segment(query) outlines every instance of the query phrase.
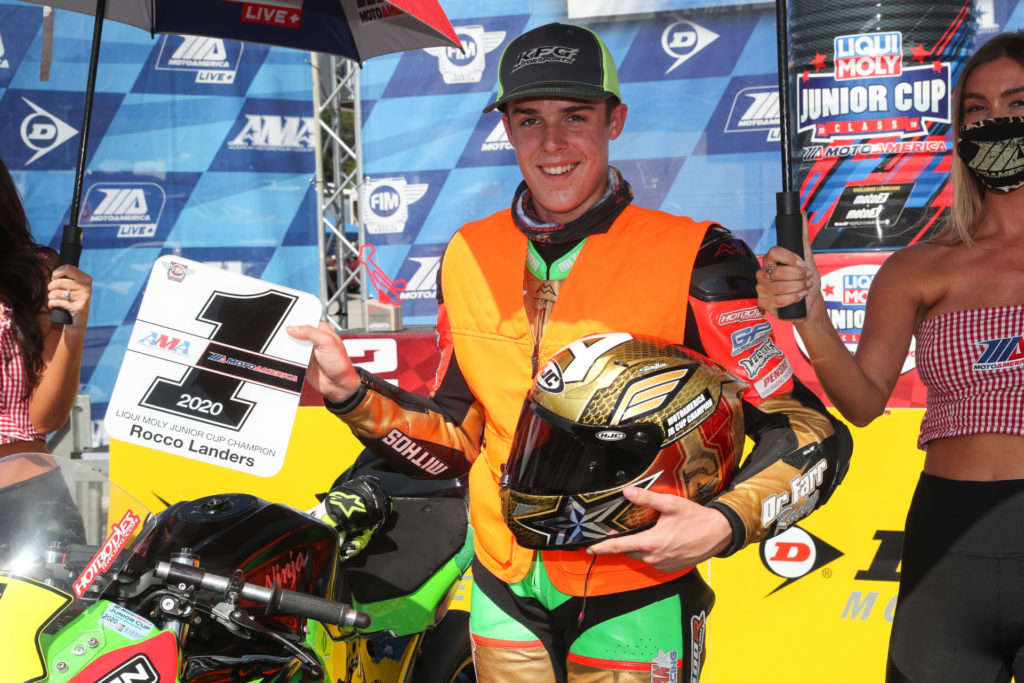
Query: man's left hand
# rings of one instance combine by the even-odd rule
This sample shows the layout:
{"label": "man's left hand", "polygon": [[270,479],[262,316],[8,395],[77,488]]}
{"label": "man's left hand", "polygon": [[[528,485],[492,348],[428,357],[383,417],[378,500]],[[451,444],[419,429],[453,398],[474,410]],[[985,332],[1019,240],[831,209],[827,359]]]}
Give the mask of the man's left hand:
{"label": "man's left hand", "polygon": [[622,491],[626,498],[636,504],[656,510],[660,515],[655,525],[650,529],[626,536],[609,538],[588,548],[588,552],[599,555],[615,553],[623,553],[630,557],[644,562],[664,572],[671,572],[691,567],[720,553],[729,545],[732,533],[729,522],[721,512],[675,495],[655,493],[638,487],[627,487]]}

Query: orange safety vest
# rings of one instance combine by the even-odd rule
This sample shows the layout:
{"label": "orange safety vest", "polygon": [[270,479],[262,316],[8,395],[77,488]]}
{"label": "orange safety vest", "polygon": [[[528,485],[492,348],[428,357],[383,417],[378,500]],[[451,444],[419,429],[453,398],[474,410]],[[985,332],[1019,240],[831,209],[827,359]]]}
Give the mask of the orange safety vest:
{"label": "orange safety vest", "polygon": [[[444,256],[441,282],[456,358],[468,385],[485,410],[484,445],[470,472],[470,505],[477,557],[487,569],[510,584],[524,579],[535,552],[519,546],[502,518],[498,484],[523,403],[532,385],[534,342],[524,305],[523,287],[528,242],[507,210],[461,227],[449,244]],[[539,367],[558,350],[582,336],[618,331],[683,340],[690,273],[708,223],[629,205],[607,232],[588,237],[562,288],[545,327],[537,357]],[[688,570],[668,574],[621,554],[594,556],[578,551],[542,551],[546,569],[556,589],[571,595],[601,595],[650,586],[681,576]]]}

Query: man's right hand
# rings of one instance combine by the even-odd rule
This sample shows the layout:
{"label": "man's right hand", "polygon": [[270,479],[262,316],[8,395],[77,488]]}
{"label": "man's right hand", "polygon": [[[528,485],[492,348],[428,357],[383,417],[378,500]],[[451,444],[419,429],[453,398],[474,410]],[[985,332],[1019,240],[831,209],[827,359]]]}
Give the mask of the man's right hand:
{"label": "man's right hand", "polygon": [[318,327],[307,325],[287,327],[287,333],[295,339],[310,341],[313,345],[313,350],[306,376],[306,382],[326,399],[335,403],[339,403],[354,395],[360,385],[360,378],[344,347],[341,339],[333,330],[327,322],[320,322]]}

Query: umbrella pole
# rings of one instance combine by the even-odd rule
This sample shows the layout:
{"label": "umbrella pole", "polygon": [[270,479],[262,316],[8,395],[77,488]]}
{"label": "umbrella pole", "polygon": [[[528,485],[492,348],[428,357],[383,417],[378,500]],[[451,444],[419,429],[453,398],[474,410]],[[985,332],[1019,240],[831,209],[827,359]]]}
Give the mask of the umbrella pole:
{"label": "umbrella pole", "polygon": [[[82,246],[82,232],[78,223],[87,153],[92,108],[96,84],[96,76],[105,10],[106,0],[97,0],[94,26],[83,111],[83,119],[73,192],[69,224],[63,226],[58,265],[78,265]],[[70,324],[73,318],[66,309],[56,308],[51,310],[51,322],[58,324]]]}
{"label": "umbrella pole", "polygon": [[[780,134],[782,169],[782,191],[776,194],[776,222],[777,244],[803,257],[802,220],[799,192],[792,189],[792,160],[790,155],[792,139],[790,120],[788,44],[788,33],[786,11],[787,0],[776,0],[777,48],[779,92]],[[806,303],[803,300],[778,309],[778,318],[783,319],[801,318],[806,316]]]}

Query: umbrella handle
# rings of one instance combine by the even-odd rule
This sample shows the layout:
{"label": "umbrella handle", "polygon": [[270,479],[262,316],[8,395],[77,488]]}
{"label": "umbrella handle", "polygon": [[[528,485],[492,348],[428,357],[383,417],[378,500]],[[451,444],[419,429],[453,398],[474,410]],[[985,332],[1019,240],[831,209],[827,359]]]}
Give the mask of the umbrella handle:
{"label": "umbrella handle", "polygon": [[[776,201],[777,209],[776,222],[777,244],[802,257],[804,256],[803,250],[802,217],[800,210],[800,200],[799,193],[795,191],[784,191],[776,193]],[[777,312],[777,317],[784,320],[806,317],[806,303],[804,299],[792,304],[779,308]]]}
{"label": "umbrella handle", "polygon": [[[65,265],[78,265],[80,255],[82,247],[81,240],[81,229],[76,225],[65,225],[63,229],[61,246],[58,261],[58,266]],[[61,308],[55,308],[50,311],[50,323],[67,325],[72,323],[72,316],[68,310]]]}
{"label": "umbrella handle", "polygon": [[[803,257],[802,221],[799,192],[792,189],[792,161],[790,155],[792,132],[790,125],[788,38],[786,14],[787,0],[776,0],[777,55],[779,96],[781,160],[782,160],[782,191],[776,194],[776,224],[777,244]],[[779,309],[777,315],[782,320],[806,317],[806,303],[802,300]]]}

